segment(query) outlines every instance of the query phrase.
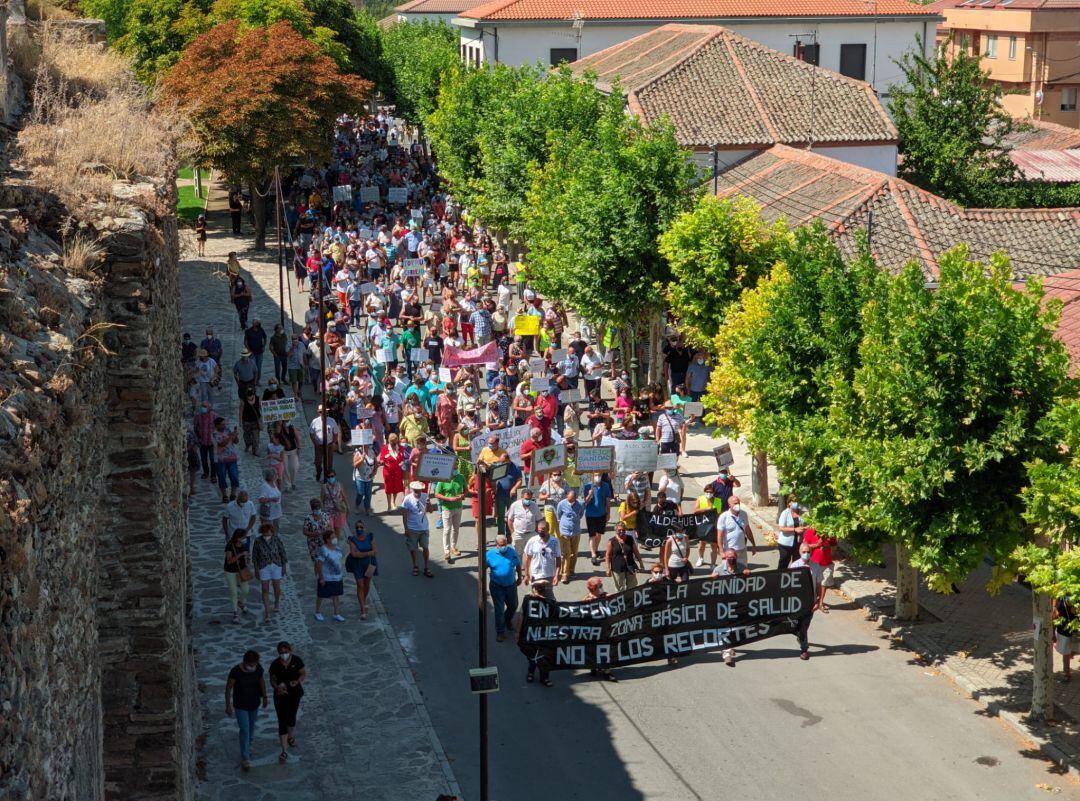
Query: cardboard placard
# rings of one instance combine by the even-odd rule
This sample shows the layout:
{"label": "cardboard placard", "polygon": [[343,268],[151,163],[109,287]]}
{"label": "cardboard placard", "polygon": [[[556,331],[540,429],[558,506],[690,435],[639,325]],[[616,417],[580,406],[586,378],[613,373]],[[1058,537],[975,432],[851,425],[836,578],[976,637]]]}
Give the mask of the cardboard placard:
{"label": "cardboard placard", "polygon": [[295,398],[281,398],[261,401],[262,418],[264,423],[270,423],[290,420],[297,415],[297,411]]}
{"label": "cardboard placard", "polygon": [[410,348],[410,360],[414,362],[422,362],[427,360],[431,357],[427,348]]}
{"label": "cardboard placard", "polygon": [[411,219],[418,220],[423,220],[423,211],[420,209],[413,208],[415,209],[411,209],[410,214]]}
{"label": "cardboard placard", "polygon": [[380,191],[378,186],[366,186],[359,189],[359,196],[362,203],[379,203],[380,199]]}
{"label": "cardboard placard", "polygon": [[596,446],[594,447],[579,447],[576,453],[575,474],[608,473],[612,472],[614,461],[614,446]]}
{"label": "cardboard placard", "polygon": [[375,353],[375,357],[378,364],[386,364],[391,361],[393,361],[393,354],[389,353],[385,350],[380,348]]}
{"label": "cardboard placard", "polygon": [[551,379],[546,377],[533,377],[530,381],[530,389],[535,392],[545,392],[550,390],[551,384]]}
{"label": "cardboard placard", "polygon": [[351,349],[361,349],[363,346],[362,338],[360,334],[346,334],[346,346]]}
{"label": "cardboard placard", "polygon": [[557,443],[535,450],[532,455],[532,474],[537,475],[552,472],[561,472],[566,467],[566,449],[564,443]]}
{"label": "cardboard placard", "polygon": [[377,284],[373,282],[366,282],[360,285],[360,289],[361,295],[365,295],[375,293],[377,290]]}
{"label": "cardboard placard", "polygon": [[566,404],[572,404],[580,402],[582,398],[581,390],[577,388],[573,388],[561,391],[559,397],[560,401]]}
{"label": "cardboard placard", "polygon": [[656,470],[658,453],[658,445],[655,441],[629,440],[616,440],[615,455],[617,473],[626,474],[639,471],[650,472]]}
{"label": "cardboard placard", "polygon": [[[530,435],[532,429],[527,425],[521,425],[502,429],[492,432],[481,433],[471,440],[471,460],[475,465],[480,453],[486,445],[489,436],[498,435],[500,442],[500,447],[508,452],[513,462],[520,467],[523,466],[520,454],[520,447]],[[564,441],[562,436],[553,430],[551,434],[553,442],[560,443]]]}
{"label": "cardboard placard", "polygon": [[554,349],[551,354],[551,358],[553,363],[560,362],[566,358],[567,350],[565,349]]}
{"label": "cardboard placard", "polygon": [[363,408],[359,402],[356,406],[355,414],[358,420],[365,420],[374,418],[375,414],[375,410],[373,409]]}
{"label": "cardboard placard", "polygon": [[656,470],[673,470],[677,469],[678,463],[678,454],[672,453],[666,453],[664,454],[658,454],[656,465]]}
{"label": "cardboard placard", "polygon": [[367,428],[357,428],[351,430],[350,447],[356,447],[373,444],[373,429]]}
{"label": "cardboard placard", "polygon": [[531,358],[529,361],[529,370],[534,376],[546,374],[547,364],[544,358]]}
{"label": "cardboard placard", "polygon": [[427,481],[446,481],[452,476],[456,466],[456,456],[452,454],[426,452],[421,454],[419,464],[415,474],[416,478]]}
{"label": "cardboard placard", "polygon": [[364,240],[371,239],[373,235],[372,229],[365,227],[359,227],[357,230],[357,235],[360,240]]}
{"label": "cardboard placard", "polygon": [[541,320],[537,315],[519,314],[514,317],[513,331],[514,335],[527,336],[534,336],[539,334]]}
{"label": "cardboard placard", "polygon": [[734,457],[729,443],[724,443],[716,447],[712,451],[717,463],[719,470],[732,465],[734,462]]}
{"label": "cardboard placard", "polygon": [[346,184],[333,187],[333,200],[336,202],[350,202],[352,199],[352,189],[351,185]]}
{"label": "cardboard placard", "polygon": [[396,204],[403,205],[408,202],[408,189],[403,187],[393,187],[388,189],[387,199],[389,204]]}
{"label": "cardboard placard", "polygon": [[437,300],[433,300],[430,304],[430,312],[433,314],[441,313],[443,305],[441,301]]}
{"label": "cardboard placard", "polygon": [[702,417],[704,412],[703,405],[701,402],[692,402],[694,401],[685,403],[683,412],[686,417],[693,417],[698,418]]}
{"label": "cardboard placard", "polygon": [[422,277],[426,264],[426,260],[419,258],[407,259],[403,260],[403,275],[406,277]]}
{"label": "cardboard placard", "polygon": [[438,373],[440,382],[449,383],[453,381],[453,372],[450,368],[444,367],[440,367]]}

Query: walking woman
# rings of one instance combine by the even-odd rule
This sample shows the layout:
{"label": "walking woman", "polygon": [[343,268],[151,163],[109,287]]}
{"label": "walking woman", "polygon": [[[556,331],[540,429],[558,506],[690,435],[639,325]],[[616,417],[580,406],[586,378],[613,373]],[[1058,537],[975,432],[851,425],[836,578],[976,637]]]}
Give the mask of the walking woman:
{"label": "walking woman", "polygon": [[320,492],[323,510],[330,518],[333,531],[340,536],[344,536],[347,523],[348,506],[346,496],[343,488],[337,481],[335,469],[331,468],[326,473]]}
{"label": "walking woman", "polygon": [[397,508],[397,497],[402,494],[404,489],[403,470],[404,455],[399,443],[398,434],[391,434],[379,455],[377,464],[383,468],[383,490],[387,500],[386,512]]}
{"label": "walking woman", "polygon": [[205,215],[200,214],[197,219],[195,225],[195,232],[197,244],[197,254],[200,258],[205,256],[205,244],[207,240],[207,223]]}
{"label": "walking woman", "polygon": [[662,545],[660,557],[660,564],[666,567],[667,575],[670,580],[680,583],[689,581],[692,570],[690,559],[690,549],[685,531],[680,526],[676,531],[670,534]]}
{"label": "walking woman", "polygon": [[372,514],[371,505],[374,475],[376,464],[376,458],[370,447],[365,445],[356,449],[353,454],[353,476],[355,492],[355,499],[354,503],[357,513]]}
{"label": "walking woman", "polygon": [[356,582],[356,592],[359,605],[361,619],[367,619],[367,600],[371,587],[373,578],[378,575],[377,552],[372,533],[368,532],[362,522],[357,521],[354,530],[354,534],[348,538],[349,554],[346,560],[346,568],[353,576]]}
{"label": "walking woman", "polygon": [[280,641],[277,646],[278,657],[271,664],[268,670],[271,684],[274,691],[274,704],[278,725],[278,732],[281,749],[278,762],[285,763],[288,758],[287,748],[295,746],[295,729],[299,704],[304,693],[303,684],[307,676],[304,662],[300,657],[293,654],[291,644],[286,641]]}
{"label": "walking woman", "polygon": [[252,300],[252,293],[251,289],[242,278],[237,277],[233,284],[231,292],[231,301],[235,307],[238,314],[240,327],[246,330],[248,326],[247,319],[248,313]]}
{"label": "walking woman", "polygon": [[240,613],[246,613],[245,600],[247,596],[249,582],[254,578],[250,565],[247,544],[247,533],[246,529],[239,528],[234,530],[230,539],[225,548],[224,572],[233,611],[233,623],[240,623]]}
{"label": "walking woman", "polygon": [[261,585],[261,594],[264,611],[263,623],[271,623],[270,590],[272,584],[274,593],[273,614],[279,613],[281,590],[281,580],[286,577],[287,567],[287,557],[284,544],[272,524],[264,523],[259,528],[260,537],[255,541],[252,551],[252,557]]}
{"label": "walking woman", "polygon": [[323,543],[318,550],[315,563],[317,578],[317,595],[314,618],[320,622],[326,619],[321,613],[322,601],[327,598],[331,599],[333,610],[333,619],[338,622],[345,622],[345,618],[340,614],[339,600],[343,592],[343,557],[334,531],[328,531],[323,534]]}
{"label": "walking woman", "polygon": [[254,387],[248,387],[241,401],[240,417],[243,434],[245,451],[250,451],[253,455],[257,455],[262,417],[261,404]]}
{"label": "walking woman", "polygon": [[296,490],[296,478],[298,474],[300,465],[300,439],[290,421],[280,421],[276,424],[276,432],[279,441],[284,448],[284,472],[282,489]]}
{"label": "walking woman", "polygon": [[246,771],[252,767],[251,756],[251,747],[260,705],[266,709],[268,702],[263,670],[259,663],[259,654],[253,650],[247,650],[244,655],[242,662],[231,669],[228,675],[225,694],[225,712],[227,717],[235,717],[238,725],[242,767]]}

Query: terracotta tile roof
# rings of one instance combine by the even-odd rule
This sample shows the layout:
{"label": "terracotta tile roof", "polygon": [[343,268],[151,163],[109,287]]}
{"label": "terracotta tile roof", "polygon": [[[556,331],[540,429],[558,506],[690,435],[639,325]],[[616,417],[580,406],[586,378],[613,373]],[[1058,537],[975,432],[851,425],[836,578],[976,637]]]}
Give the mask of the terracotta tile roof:
{"label": "terracotta tile roof", "polygon": [[395,12],[377,21],[377,26],[383,30],[388,30],[399,22],[398,14]]}
{"label": "terracotta tile roof", "polygon": [[395,7],[395,12],[402,14],[458,14],[483,4],[488,0],[409,0],[411,1]]}
{"label": "terracotta tile roof", "polygon": [[774,17],[810,17],[913,16],[917,17],[938,16],[936,12],[926,6],[900,0],[877,0],[873,3],[862,0],[790,0],[780,3],[763,0],[495,0],[462,13],[461,17],[483,20],[569,20],[579,13],[584,19],[601,20],[635,19],[682,20],[699,20]]}
{"label": "terracotta tile roof", "polygon": [[1025,179],[1053,183],[1080,183],[1080,149],[1068,150],[1025,150],[1011,150],[1009,156]]}
{"label": "terracotta tile roof", "polygon": [[766,146],[776,143],[805,144],[812,129],[815,143],[880,143],[897,141],[897,131],[869,84],[795,59],[717,26],[672,23],[583,58],[569,66],[576,74],[595,73],[599,87],[609,92],[617,78],[631,110],[650,123],[667,116],[674,124],[678,141],[686,147],[739,146]]}
{"label": "terracotta tile roof", "polygon": [[1044,9],[1049,10],[1076,9],[1080,8],[1080,0],[939,0],[929,6],[939,12],[953,9],[990,10],[1000,9],[1007,10],[1039,10]]}
{"label": "terracotta tile roof", "polygon": [[1007,148],[1015,150],[1034,150],[1067,149],[1080,148],[1080,129],[1033,119],[1026,119],[1020,121],[1013,133],[1004,139],[1004,143]]}
{"label": "terracotta tile roof", "polygon": [[1055,298],[1060,299],[1063,305],[1056,338],[1064,344],[1069,353],[1073,366],[1072,375],[1076,375],[1080,366],[1080,270],[1072,270],[1048,277],[1042,281],[1046,299]]}
{"label": "terracotta tile roof", "polygon": [[1052,209],[965,209],[899,179],[803,150],[778,145],[734,164],[718,178],[718,195],[743,194],[758,200],[767,219],[785,218],[793,226],[821,219],[846,254],[856,252],[856,231],[867,229],[868,212],[873,211],[871,247],[880,265],[895,271],[912,259],[918,260],[928,276],[937,274],[936,256],[958,243],[967,243],[973,256],[984,261],[1000,249],[1006,251],[1018,275],[1054,275],[1080,267],[1080,208]]}

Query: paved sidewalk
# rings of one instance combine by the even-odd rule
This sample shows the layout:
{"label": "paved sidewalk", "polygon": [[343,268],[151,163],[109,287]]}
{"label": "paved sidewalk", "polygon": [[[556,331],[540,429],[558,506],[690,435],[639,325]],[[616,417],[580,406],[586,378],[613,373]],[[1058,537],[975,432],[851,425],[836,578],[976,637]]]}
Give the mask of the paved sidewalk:
{"label": "paved sidewalk", "polygon": [[[303,438],[298,491],[286,493],[281,530],[290,561],[280,611],[270,625],[263,625],[257,581],[250,587],[247,607],[255,613],[233,625],[222,569],[224,540],[220,520],[222,506],[216,486],[199,478],[190,509],[194,647],[203,713],[208,728],[201,756],[200,798],[230,801],[321,798],[339,800],[394,801],[407,798],[428,801],[443,792],[458,793],[457,784],[396,635],[374,590],[369,620],[360,621],[351,579],[347,577],[342,606],[347,623],[317,622],[312,618],[315,582],[300,526],[310,498],[319,495],[310,464],[311,453],[302,418],[294,423]],[[227,236],[228,217],[218,214],[213,222],[205,261],[189,257],[182,263],[183,329],[200,341],[207,323],[213,324],[225,347],[223,374],[231,377],[231,364],[238,358],[242,337],[222,271],[227,251],[238,250],[255,295],[249,320],[259,317],[269,330],[278,319],[276,254],[256,259],[246,250],[251,240]],[[223,714],[224,686],[228,671],[249,647],[259,651],[265,669],[275,656],[275,644],[288,639],[306,664],[309,674],[297,729],[297,746],[286,765],[279,765],[275,718],[272,707],[260,713],[254,750],[255,767],[245,774],[240,771],[236,723]],[[215,409],[232,424],[237,420],[235,384],[228,377],[214,398]],[[255,495],[261,483],[261,459],[241,454],[241,484]]]}
{"label": "paved sidewalk", "polygon": [[[1048,727],[1029,727],[1024,720],[1031,696],[1032,606],[1029,590],[1019,585],[1005,586],[995,598],[985,590],[991,574],[987,565],[968,578],[958,594],[946,595],[931,592],[924,583],[920,585],[921,622],[911,625],[898,625],[891,618],[894,595],[895,566],[893,549],[885,549],[885,567],[873,567],[842,561],[837,570],[840,593],[864,609],[899,641],[919,655],[920,664],[942,672],[985,708],[988,714],[1000,717],[1023,736],[1032,740],[1047,756],[1080,776],[1080,679],[1066,685],[1055,679],[1054,695],[1058,721]],[[777,516],[777,506],[758,508],[751,506],[749,453],[743,443],[730,441],[736,459],[732,474],[742,482],[740,497],[753,518],[755,532],[765,530],[768,536],[757,540],[775,542],[772,526]],[[712,439],[700,425],[688,438],[689,456],[680,459],[680,468],[697,486],[716,475],[716,464],[710,450],[725,439]],[[770,467],[770,492],[775,498],[777,491],[775,471]],[[1062,658],[1054,653],[1055,669],[1060,672]],[[776,560],[770,553],[766,558],[770,568]]]}

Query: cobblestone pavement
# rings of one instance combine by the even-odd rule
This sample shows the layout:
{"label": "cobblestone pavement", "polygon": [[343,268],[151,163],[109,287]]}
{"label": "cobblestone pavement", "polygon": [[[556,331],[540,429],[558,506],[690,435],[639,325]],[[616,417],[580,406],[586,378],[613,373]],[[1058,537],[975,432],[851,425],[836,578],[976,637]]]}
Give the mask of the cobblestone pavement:
{"label": "cobblestone pavement", "polygon": [[[286,493],[281,530],[290,561],[279,612],[269,625],[263,624],[257,581],[251,585],[246,603],[251,613],[234,625],[223,575],[222,505],[215,485],[199,478],[190,509],[194,647],[206,735],[202,756],[201,798],[233,801],[324,798],[329,800],[362,799],[369,801],[428,800],[443,792],[458,792],[457,785],[398,640],[374,590],[368,620],[360,621],[351,578],[347,576],[342,608],[346,623],[313,620],[315,581],[299,526],[310,498],[319,494],[310,463],[310,446],[304,438],[298,491]],[[255,294],[250,320],[259,316],[269,330],[277,320],[277,269],[271,258],[254,259],[242,250],[249,243],[218,233],[228,228],[227,216],[214,215],[205,261],[189,255],[182,263],[183,329],[200,341],[207,324],[213,325],[224,346],[224,374],[228,376],[241,348],[241,333],[222,271],[227,251],[237,249]],[[259,650],[265,669],[275,656],[275,644],[284,638],[305,661],[309,676],[297,726],[297,745],[286,764],[279,764],[276,723],[272,706],[260,713],[253,753],[255,768],[241,773],[236,723],[224,715],[224,687],[228,672],[248,648]],[[236,388],[229,376],[213,399],[216,410],[229,421],[237,421]],[[240,462],[241,484],[255,495],[262,481],[260,459],[244,452]],[[295,426],[303,433],[302,419]]]}

